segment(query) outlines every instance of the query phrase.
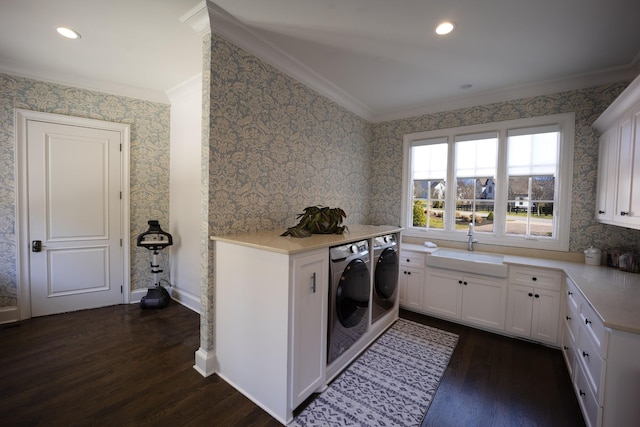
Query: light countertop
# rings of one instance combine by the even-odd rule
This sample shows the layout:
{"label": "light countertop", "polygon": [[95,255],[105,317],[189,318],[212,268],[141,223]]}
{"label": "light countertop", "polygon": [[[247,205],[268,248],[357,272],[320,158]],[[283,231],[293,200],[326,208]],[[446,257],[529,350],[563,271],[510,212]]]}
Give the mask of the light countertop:
{"label": "light countertop", "polygon": [[[504,263],[515,266],[535,267],[559,270],[564,272],[576,285],[603,321],[604,325],[610,328],[640,334],[640,274],[626,272],[606,266],[592,266],[581,263],[517,256],[504,255]],[[415,244],[402,244],[401,249],[430,253],[436,250]]]}
{"label": "light countertop", "polygon": [[312,236],[303,238],[297,238],[289,236],[284,237],[280,236],[286,229],[238,234],[217,235],[209,237],[215,241],[226,242],[284,254],[291,254],[343,244],[361,240],[385,234],[400,232],[402,228],[397,226],[379,225],[381,226],[372,225],[346,224],[348,231],[343,234],[313,234]]}

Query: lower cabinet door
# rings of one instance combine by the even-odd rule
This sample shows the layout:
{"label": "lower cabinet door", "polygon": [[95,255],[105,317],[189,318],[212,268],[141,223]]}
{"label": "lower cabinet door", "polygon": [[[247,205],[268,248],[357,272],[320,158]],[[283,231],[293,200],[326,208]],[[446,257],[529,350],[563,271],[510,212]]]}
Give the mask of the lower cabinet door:
{"label": "lower cabinet door", "polygon": [[474,278],[463,276],[462,301],[462,319],[471,323],[494,329],[501,330],[505,330],[505,311],[507,287],[505,281],[497,281]]}
{"label": "lower cabinet door", "polygon": [[425,310],[438,316],[442,316],[455,319],[461,319],[462,300],[461,296],[462,288],[462,274],[450,273],[436,269],[427,269],[425,284],[424,305]]}
{"label": "lower cabinet door", "polygon": [[531,335],[531,326],[533,306],[533,288],[510,284],[508,292],[508,297],[506,323],[506,330],[517,335],[528,337]]}
{"label": "lower cabinet door", "polygon": [[557,344],[558,338],[560,303],[560,293],[557,291],[552,291],[541,289],[534,289],[534,294],[532,320],[531,338],[553,344]]}
{"label": "lower cabinet door", "polygon": [[292,309],[293,317],[292,327],[293,329],[291,351],[292,362],[291,389],[291,408],[294,409],[316,390],[324,385],[326,365],[327,320],[325,314],[327,309],[328,281],[328,255],[326,251],[318,255],[309,255],[293,259],[293,305]]}

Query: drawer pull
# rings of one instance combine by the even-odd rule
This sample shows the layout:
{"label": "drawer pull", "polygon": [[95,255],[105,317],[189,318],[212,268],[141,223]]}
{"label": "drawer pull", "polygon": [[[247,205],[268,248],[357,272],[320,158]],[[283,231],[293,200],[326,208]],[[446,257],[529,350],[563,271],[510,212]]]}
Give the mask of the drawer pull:
{"label": "drawer pull", "polygon": [[587,394],[580,389],[579,391],[579,395],[581,396],[585,396]]}
{"label": "drawer pull", "polygon": [[598,213],[600,214],[604,214],[605,212],[606,211],[599,210]]}
{"label": "drawer pull", "polygon": [[573,292],[569,291],[567,293],[568,296],[572,296],[573,294]]}
{"label": "drawer pull", "polygon": [[583,358],[588,358],[589,356],[589,354],[584,351],[582,353]]}
{"label": "drawer pull", "polygon": [[410,259],[406,259],[406,262],[409,263],[410,261]]}
{"label": "drawer pull", "polygon": [[621,211],[620,214],[621,216],[625,216],[629,215],[629,212]]}
{"label": "drawer pull", "polygon": [[585,318],[585,324],[588,325],[592,323],[591,321]]}
{"label": "drawer pull", "polygon": [[566,320],[571,320],[571,317],[570,316],[566,316]]}
{"label": "drawer pull", "polygon": [[532,277],[532,281],[537,281],[537,277]]}

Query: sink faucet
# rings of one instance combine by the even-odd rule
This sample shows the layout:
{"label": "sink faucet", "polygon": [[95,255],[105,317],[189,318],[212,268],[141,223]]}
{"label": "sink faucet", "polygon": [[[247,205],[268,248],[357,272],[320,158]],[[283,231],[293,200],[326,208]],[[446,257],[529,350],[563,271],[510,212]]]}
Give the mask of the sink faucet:
{"label": "sink faucet", "polygon": [[474,226],[472,222],[471,224],[470,222],[467,237],[468,235],[468,248],[467,246],[468,251],[473,251],[474,249],[473,244],[478,242],[477,239],[474,239]]}

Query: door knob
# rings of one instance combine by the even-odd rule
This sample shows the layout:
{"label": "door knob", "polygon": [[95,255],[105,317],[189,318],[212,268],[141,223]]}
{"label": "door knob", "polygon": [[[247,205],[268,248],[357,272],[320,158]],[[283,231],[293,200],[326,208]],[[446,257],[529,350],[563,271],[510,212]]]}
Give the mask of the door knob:
{"label": "door knob", "polygon": [[32,252],[41,252],[43,247],[46,247],[42,245],[42,241],[40,240],[33,240],[32,243]]}

